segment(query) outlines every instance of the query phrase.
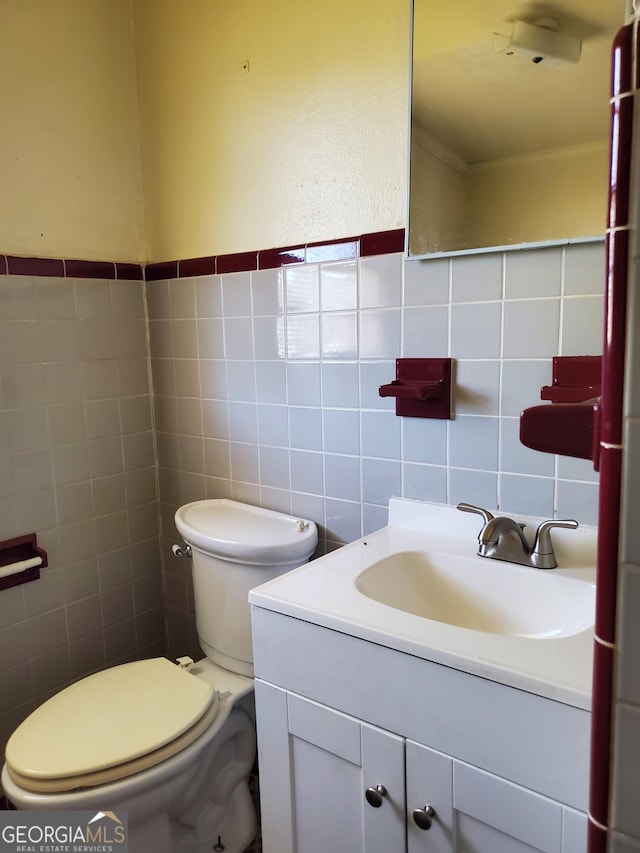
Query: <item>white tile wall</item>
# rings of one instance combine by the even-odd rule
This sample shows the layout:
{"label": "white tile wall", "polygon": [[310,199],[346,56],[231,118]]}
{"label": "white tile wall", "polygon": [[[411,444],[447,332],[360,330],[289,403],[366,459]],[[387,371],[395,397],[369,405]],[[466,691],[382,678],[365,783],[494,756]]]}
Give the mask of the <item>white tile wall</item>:
{"label": "white tile wall", "polygon": [[[596,524],[598,481],[590,463],[563,459],[525,449],[518,440],[519,411],[540,402],[540,387],[551,382],[551,357],[556,354],[600,354],[602,347],[602,296],[604,288],[604,244],[600,242],[523,251],[406,262],[397,254],[255,272],[148,284],[151,341],[156,400],[167,576],[180,570],[166,548],[173,540],[172,513],[179,503],[204,497],[230,496],[312,517],[320,526],[323,548],[330,549],[384,524],[389,496],[398,495],[452,504],[464,500],[515,514],[573,517],[586,524]],[[450,356],[455,359],[454,420],[448,421],[396,418],[394,400],[378,396],[378,387],[395,377],[395,357]],[[213,436],[219,443],[202,455],[207,464],[185,470],[173,448],[178,433],[170,413],[188,407],[195,397],[202,401],[202,427],[197,442]],[[180,289],[197,339],[197,355],[189,355],[183,342],[178,356],[176,334],[182,334],[174,308]],[[170,624],[181,639],[193,636],[192,615],[168,601]],[[181,376],[194,376],[200,387],[181,382]],[[188,368],[200,358],[200,371]]]}
{"label": "white tile wall", "polygon": [[[157,502],[143,284],[134,282],[1,276],[0,289],[0,540],[35,531],[50,560],[39,580],[0,592],[0,750],[8,734],[40,701],[69,682],[109,664],[164,652],[164,631],[158,539]],[[154,327],[162,346],[186,344],[195,338],[168,324]],[[164,422],[177,429],[177,418]]]}

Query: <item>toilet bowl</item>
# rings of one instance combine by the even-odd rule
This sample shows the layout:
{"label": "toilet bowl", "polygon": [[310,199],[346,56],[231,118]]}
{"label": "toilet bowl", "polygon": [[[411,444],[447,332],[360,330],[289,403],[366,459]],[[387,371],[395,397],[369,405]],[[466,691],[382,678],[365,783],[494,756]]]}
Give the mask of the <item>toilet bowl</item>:
{"label": "toilet bowl", "polygon": [[181,658],[179,666],[162,657],[122,664],[84,678],[47,700],[18,727],[8,742],[1,780],[6,797],[19,809],[123,811],[127,812],[129,853],[205,853],[214,849],[242,853],[256,832],[256,814],[247,781],[255,760],[251,635],[248,596],[249,589],[308,560],[317,544],[317,529],[312,522],[228,500],[208,500],[185,505],[176,512],[176,526],[192,553],[197,631],[206,657],[196,663]]}

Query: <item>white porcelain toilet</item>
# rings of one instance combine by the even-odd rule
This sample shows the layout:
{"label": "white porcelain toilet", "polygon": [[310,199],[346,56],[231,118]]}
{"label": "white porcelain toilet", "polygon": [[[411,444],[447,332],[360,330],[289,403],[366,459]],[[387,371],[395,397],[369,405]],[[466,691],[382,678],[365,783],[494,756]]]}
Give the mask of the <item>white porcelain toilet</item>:
{"label": "white porcelain toilet", "polygon": [[84,678],[61,691],[35,710],[16,730],[8,741],[1,782],[6,796],[18,809],[127,811],[129,853],[209,853],[213,850],[242,853],[256,832],[256,816],[247,781],[255,759],[255,731],[253,709],[253,667],[248,590],[307,561],[316,547],[317,531],[315,523],[229,500],[204,500],[185,505],[175,513],[176,526],[192,553],[197,630],[205,658],[194,664],[182,658],[179,666],[163,658],[126,663]]}

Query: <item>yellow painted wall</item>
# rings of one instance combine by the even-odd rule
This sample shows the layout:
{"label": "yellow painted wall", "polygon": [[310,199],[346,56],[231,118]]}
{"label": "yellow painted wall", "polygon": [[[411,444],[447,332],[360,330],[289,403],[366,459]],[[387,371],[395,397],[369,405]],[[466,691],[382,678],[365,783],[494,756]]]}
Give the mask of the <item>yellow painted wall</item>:
{"label": "yellow painted wall", "polygon": [[154,261],[283,246],[405,226],[410,0],[324,0],[318,3],[278,0],[133,0],[139,79],[149,259]]}
{"label": "yellow painted wall", "polygon": [[467,180],[466,225],[464,229],[466,246],[477,247],[570,238],[597,236],[605,234],[608,185],[608,143],[591,144],[529,157],[513,158],[470,167]]}
{"label": "yellow painted wall", "polygon": [[130,0],[3,0],[0,9],[0,252],[51,257],[140,261],[144,258],[144,221],[134,53]]}
{"label": "yellow painted wall", "polygon": [[412,130],[410,179],[409,254],[420,255],[430,252],[444,252],[459,249],[464,238],[462,234],[465,200],[465,165],[459,158],[430,136],[414,123]]}

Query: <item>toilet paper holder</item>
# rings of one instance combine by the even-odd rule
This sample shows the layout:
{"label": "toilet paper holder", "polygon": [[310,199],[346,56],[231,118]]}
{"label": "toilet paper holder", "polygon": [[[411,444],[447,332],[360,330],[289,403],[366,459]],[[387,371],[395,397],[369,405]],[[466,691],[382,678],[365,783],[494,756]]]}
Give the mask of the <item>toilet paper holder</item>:
{"label": "toilet paper holder", "polygon": [[49,565],[46,551],[37,545],[35,532],[28,534],[0,541],[0,590],[7,589],[17,585],[38,579],[40,575],[40,569]]}

